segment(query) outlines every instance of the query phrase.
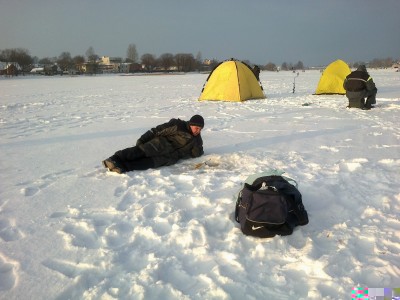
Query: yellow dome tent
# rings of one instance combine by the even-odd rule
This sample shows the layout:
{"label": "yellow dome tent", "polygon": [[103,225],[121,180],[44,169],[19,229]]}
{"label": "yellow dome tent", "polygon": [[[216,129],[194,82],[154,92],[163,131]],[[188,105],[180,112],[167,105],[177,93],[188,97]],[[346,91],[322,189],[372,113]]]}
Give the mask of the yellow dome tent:
{"label": "yellow dome tent", "polygon": [[327,66],[327,67],[322,74],[315,93],[316,95],[325,94],[340,94],[344,95],[346,92],[343,86],[344,81],[347,75],[351,73],[349,66],[344,61],[340,60],[336,60]]}
{"label": "yellow dome tent", "polygon": [[232,101],[238,102],[250,99],[264,99],[265,97],[262,86],[255,76],[250,67],[246,63],[231,59],[232,60],[225,61],[219,64],[209,75],[203,87],[199,100],[209,100]]}

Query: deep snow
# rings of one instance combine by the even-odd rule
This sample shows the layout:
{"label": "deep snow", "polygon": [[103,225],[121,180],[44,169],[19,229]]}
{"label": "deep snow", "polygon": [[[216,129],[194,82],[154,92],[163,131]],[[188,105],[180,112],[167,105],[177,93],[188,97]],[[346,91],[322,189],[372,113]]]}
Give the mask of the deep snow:
{"label": "deep snow", "polygon": [[[346,109],[347,101],[344,96],[313,96],[321,74],[317,71],[300,72],[292,94],[295,73],[287,72],[262,72],[260,76],[267,99],[237,103],[196,101],[208,74],[141,76],[38,77],[0,78],[0,153],[0,299],[350,299],[353,287],[400,287],[400,223],[399,219],[400,201],[399,148],[400,74],[390,70],[369,70],[378,87],[377,107],[369,111]],[[292,236],[261,239],[244,236],[232,216],[238,190],[249,175],[271,169],[281,170],[298,182],[310,220],[308,225],[296,228]],[[118,150],[133,145],[143,132],[174,117],[186,119],[197,113],[202,114],[207,122],[202,134],[205,145],[205,155],[201,158],[183,161],[174,166],[119,175],[108,172],[101,166],[101,161]],[[194,169],[194,164],[208,160],[217,165]]]}

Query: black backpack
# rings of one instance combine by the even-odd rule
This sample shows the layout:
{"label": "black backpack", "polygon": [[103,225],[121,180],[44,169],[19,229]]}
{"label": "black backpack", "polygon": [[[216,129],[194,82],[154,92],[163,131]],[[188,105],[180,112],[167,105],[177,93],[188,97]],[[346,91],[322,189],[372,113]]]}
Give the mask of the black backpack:
{"label": "black backpack", "polygon": [[235,218],[240,225],[242,232],[246,235],[254,236],[264,238],[273,237],[278,234],[283,236],[292,234],[294,227],[308,224],[308,215],[302,203],[302,197],[298,189],[282,176],[273,175],[256,178],[252,184],[245,183],[243,188],[239,193],[238,198],[236,203]]}

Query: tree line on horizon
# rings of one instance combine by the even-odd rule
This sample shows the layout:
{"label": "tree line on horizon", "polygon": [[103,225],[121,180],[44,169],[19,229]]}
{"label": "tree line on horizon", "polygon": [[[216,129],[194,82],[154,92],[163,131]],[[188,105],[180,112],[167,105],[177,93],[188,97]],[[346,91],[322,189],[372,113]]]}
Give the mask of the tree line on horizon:
{"label": "tree line on horizon", "polygon": [[[57,64],[62,70],[67,70],[74,66],[82,64],[97,64],[100,58],[96,53],[93,47],[91,45],[84,54],[86,55],[79,55],[72,57],[70,53],[66,51],[61,53],[58,57],[49,57],[39,58],[35,56],[31,56],[28,50],[23,48],[19,48],[0,50],[0,61],[7,62],[15,62],[19,64],[24,71],[30,71],[29,69],[36,65],[53,65]],[[141,55],[140,60],[135,44],[130,44],[128,47],[125,59],[118,57],[112,57],[114,61],[117,61],[121,63],[128,63],[145,65],[144,70],[150,72],[161,68],[168,71],[174,65],[178,71],[188,72],[201,69],[202,62],[201,53],[199,52],[196,57],[189,53],[179,53],[177,54],[165,53],[157,57],[155,55],[148,53]],[[208,64],[209,66],[217,65],[219,62],[215,60],[211,60]]]}
{"label": "tree line on horizon", "polygon": [[[145,71],[150,72],[157,70],[168,70],[174,66],[177,71],[189,72],[192,71],[202,71],[202,66],[207,65],[207,70],[211,70],[221,62],[215,59],[203,61],[200,51],[197,53],[196,58],[193,54],[187,53],[180,53],[176,54],[166,53],[162,54],[158,57],[149,53],[144,54],[139,57],[135,44],[130,44],[127,49],[125,59],[118,57],[114,58],[121,62],[136,64],[140,64],[145,66]],[[5,62],[15,62],[19,64],[24,72],[29,72],[34,65],[52,65],[56,64],[63,70],[67,70],[74,66],[87,63],[96,64],[100,58],[91,45],[84,54],[86,55],[79,55],[72,57],[70,53],[66,51],[61,53],[58,57],[48,57],[40,58],[30,55],[29,50],[22,48],[17,48],[0,50],[0,61]],[[306,69],[302,61],[299,61],[295,64],[284,62],[279,66],[274,63],[269,62],[264,65],[258,65],[261,70],[271,71],[288,70],[302,70]],[[377,58],[367,63],[361,61],[350,64],[350,67],[356,67],[362,64],[366,65],[371,68],[390,68],[396,61],[390,58],[379,59]],[[254,64],[245,59],[244,62],[250,66]]]}

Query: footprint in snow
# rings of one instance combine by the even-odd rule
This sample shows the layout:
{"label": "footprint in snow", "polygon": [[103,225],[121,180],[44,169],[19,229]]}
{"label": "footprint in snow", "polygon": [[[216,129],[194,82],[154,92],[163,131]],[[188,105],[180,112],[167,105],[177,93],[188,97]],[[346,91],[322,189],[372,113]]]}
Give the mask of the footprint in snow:
{"label": "footprint in snow", "polygon": [[15,222],[5,219],[0,219],[0,237],[3,241],[8,242],[15,241],[20,239],[24,237],[24,235],[18,228],[15,223]]}
{"label": "footprint in snow", "polygon": [[9,290],[13,289],[16,285],[18,277],[17,276],[18,266],[19,264],[8,259],[0,253],[0,292]]}

